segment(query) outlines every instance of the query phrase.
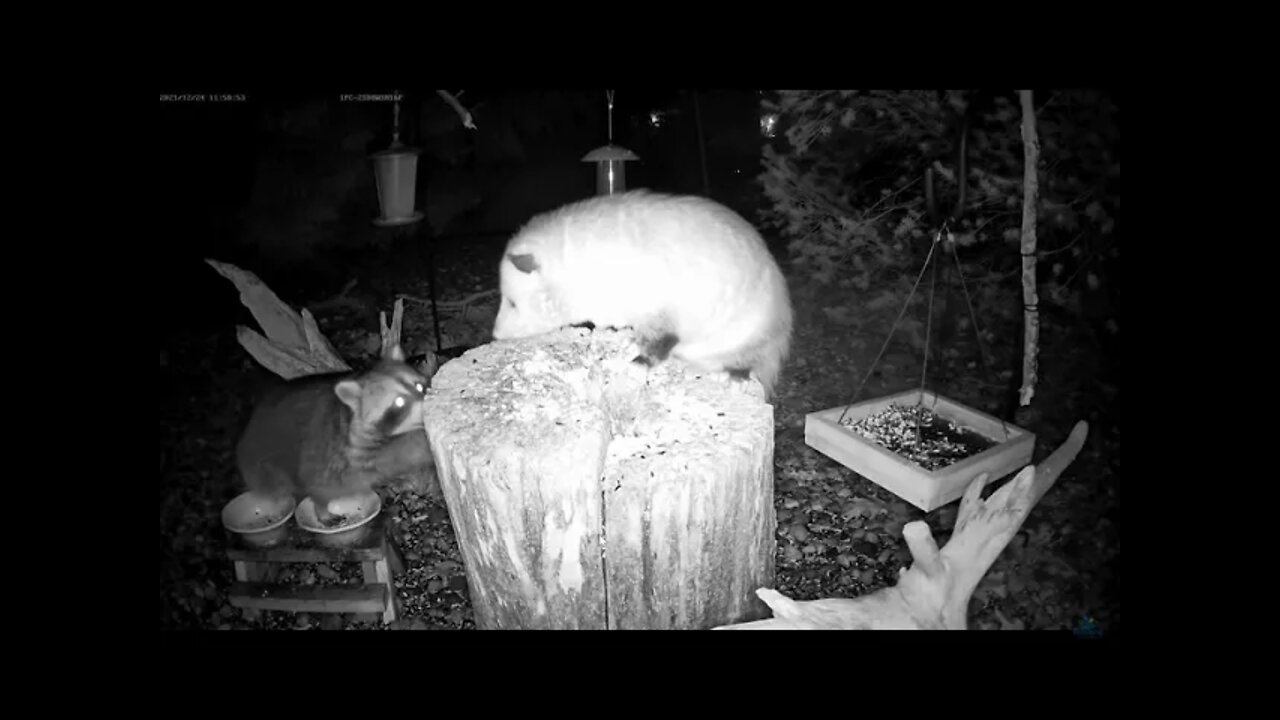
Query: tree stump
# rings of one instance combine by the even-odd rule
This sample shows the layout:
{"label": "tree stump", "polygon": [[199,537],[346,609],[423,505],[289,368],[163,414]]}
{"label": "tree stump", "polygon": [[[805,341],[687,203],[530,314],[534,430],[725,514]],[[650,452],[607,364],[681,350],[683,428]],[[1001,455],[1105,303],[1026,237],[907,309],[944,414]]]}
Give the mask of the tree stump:
{"label": "tree stump", "polygon": [[776,522],[773,505],[774,414],[757,382],[730,382],[721,375],[700,373],[674,358],[651,371],[630,361],[636,354],[630,331],[568,329],[550,335],[483,345],[440,367],[426,401],[426,425],[440,483],[463,554],[476,624],[482,629],[696,629],[766,617],[768,612],[753,591],[773,581]]}

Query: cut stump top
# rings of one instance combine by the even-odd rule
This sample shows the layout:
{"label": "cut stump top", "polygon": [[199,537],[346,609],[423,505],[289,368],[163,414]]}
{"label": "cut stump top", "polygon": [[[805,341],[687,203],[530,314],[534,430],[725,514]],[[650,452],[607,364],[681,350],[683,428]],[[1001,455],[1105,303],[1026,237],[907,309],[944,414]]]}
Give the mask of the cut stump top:
{"label": "cut stump top", "polygon": [[674,358],[652,369],[630,362],[636,354],[630,331],[568,329],[534,338],[492,343],[472,350],[440,367],[427,397],[427,427],[434,443],[466,448],[473,462],[484,456],[498,464],[542,450],[554,456],[557,448],[573,448],[588,434],[602,438],[601,470],[626,472],[638,463],[659,478],[669,465],[684,468],[696,463],[722,464],[727,451],[757,447],[762,435],[773,436],[773,411],[756,382],[729,381],[715,374],[701,372]]}

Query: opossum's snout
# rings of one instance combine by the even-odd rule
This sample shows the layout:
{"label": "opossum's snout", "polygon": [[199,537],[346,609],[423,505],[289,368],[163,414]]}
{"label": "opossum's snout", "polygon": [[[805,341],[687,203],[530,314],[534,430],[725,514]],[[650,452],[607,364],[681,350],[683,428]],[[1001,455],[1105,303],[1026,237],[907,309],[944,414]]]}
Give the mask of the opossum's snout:
{"label": "opossum's snout", "polygon": [[512,300],[503,296],[492,330],[492,336],[496,341],[516,337],[520,314]]}
{"label": "opossum's snout", "polygon": [[554,303],[540,289],[514,296],[504,295],[493,326],[492,337],[496,340],[527,337],[555,330],[565,324]]}

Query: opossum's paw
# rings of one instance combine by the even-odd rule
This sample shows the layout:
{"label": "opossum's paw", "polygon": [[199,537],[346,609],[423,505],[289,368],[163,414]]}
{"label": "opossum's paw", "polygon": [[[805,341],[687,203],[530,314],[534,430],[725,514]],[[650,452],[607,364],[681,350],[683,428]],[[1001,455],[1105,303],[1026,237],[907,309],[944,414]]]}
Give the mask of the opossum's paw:
{"label": "opossum's paw", "polygon": [[730,386],[735,386],[743,390],[751,382],[751,370],[748,368],[725,368],[723,372],[717,373],[722,382]]}
{"label": "opossum's paw", "polygon": [[673,347],[678,343],[679,339],[674,333],[667,332],[659,334],[642,336],[637,339],[640,347],[640,354],[634,358],[633,362],[649,367],[653,367],[667,360]]}

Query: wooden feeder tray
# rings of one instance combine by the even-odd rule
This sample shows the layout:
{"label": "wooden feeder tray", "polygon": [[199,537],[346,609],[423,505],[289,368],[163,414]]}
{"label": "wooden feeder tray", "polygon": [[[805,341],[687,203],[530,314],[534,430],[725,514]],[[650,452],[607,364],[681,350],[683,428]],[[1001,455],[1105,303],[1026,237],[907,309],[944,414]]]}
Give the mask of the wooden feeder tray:
{"label": "wooden feeder tray", "polygon": [[[932,392],[917,389],[863,402],[850,407],[840,406],[806,415],[805,438],[806,444],[923,510],[928,512],[960,498],[973,480],[983,473],[988,473],[987,485],[1019,470],[1031,462],[1036,435],[1024,429]],[[941,468],[930,470],[840,424],[842,412],[847,421],[856,421],[877,414],[894,405],[922,405],[940,417],[977,433],[993,443],[992,447]]]}

